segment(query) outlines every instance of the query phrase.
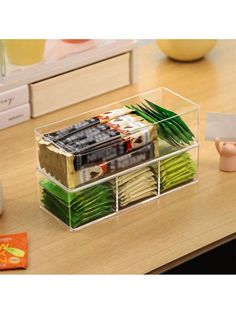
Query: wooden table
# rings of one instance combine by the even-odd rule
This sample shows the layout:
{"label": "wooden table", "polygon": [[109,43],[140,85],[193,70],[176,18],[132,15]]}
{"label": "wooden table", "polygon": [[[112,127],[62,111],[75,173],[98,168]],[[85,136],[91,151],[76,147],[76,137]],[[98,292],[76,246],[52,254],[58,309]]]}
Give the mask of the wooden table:
{"label": "wooden table", "polygon": [[[0,234],[6,234],[27,231],[29,236],[29,265],[27,270],[10,271],[6,273],[68,273],[109,273],[115,274],[122,273],[143,274],[149,272],[161,272],[231,239],[236,238],[236,173],[223,173],[218,170],[218,157],[213,143],[204,141],[206,111],[236,113],[236,41],[220,41],[206,59],[193,63],[179,63],[168,60],[158,49],[155,43],[142,47],[140,53],[139,76],[139,84],[122,89],[44,116],[0,132],[0,179],[3,183],[5,199],[5,211],[0,220]],[[131,209],[100,223],[73,233],[68,232],[63,226],[39,209],[35,169],[36,165],[36,155],[33,131],[35,127],[73,115],[85,110],[121,99],[158,86],[165,86],[192,100],[201,105],[200,146],[200,160],[199,183],[178,191],[155,201]]]}

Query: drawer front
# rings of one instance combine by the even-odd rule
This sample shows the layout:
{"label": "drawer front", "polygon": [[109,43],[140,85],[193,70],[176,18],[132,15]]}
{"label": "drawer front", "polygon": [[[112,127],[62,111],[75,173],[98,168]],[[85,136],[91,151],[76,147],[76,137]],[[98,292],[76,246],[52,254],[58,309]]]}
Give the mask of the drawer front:
{"label": "drawer front", "polygon": [[25,86],[22,86],[0,93],[0,112],[3,111],[8,110],[19,105],[21,105],[29,102],[29,98],[28,85],[23,85]]}
{"label": "drawer front", "polygon": [[44,114],[96,96],[130,84],[130,53],[126,53],[121,55],[70,72],[42,81],[30,85],[31,104],[32,116],[36,117]]}
{"label": "drawer front", "polygon": [[29,103],[27,103],[22,105],[0,112],[0,129],[2,129],[21,123],[30,119],[30,107]]}

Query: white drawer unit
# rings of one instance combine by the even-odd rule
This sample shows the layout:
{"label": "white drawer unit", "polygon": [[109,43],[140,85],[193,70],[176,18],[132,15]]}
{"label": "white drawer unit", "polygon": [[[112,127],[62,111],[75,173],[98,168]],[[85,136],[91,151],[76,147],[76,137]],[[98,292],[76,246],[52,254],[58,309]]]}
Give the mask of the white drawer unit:
{"label": "white drawer unit", "polygon": [[[21,122],[20,119],[26,119],[27,115],[9,121],[9,119],[3,122],[4,117],[9,117],[10,111],[7,110],[26,104],[24,108],[28,107],[28,102],[30,105],[30,117],[37,117],[45,114],[80,102],[131,84],[135,84],[137,80],[138,45],[135,40],[91,40],[91,43],[77,46],[73,44],[69,45],[59,40],[48,40],[47,43],[44,60],[40,63],[28,66],[16,66],[6,63],[7,72],[5,76],[0,77],[0,104],[1,122],[0,129]],[[23,109],[19,108],[15,111],[20,111]]]}

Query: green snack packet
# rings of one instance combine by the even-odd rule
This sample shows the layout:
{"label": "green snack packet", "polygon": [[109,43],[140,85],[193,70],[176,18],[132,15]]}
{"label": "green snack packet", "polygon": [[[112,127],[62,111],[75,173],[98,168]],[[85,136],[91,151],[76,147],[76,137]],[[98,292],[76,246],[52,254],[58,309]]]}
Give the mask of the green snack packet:
{"label": "green snack packet", "polygon": [[181,184],[183,184],[194,179],[196,172],[196,166],[189,153],[187,152],[186,152],[179,155],[177,155],[161,161],[160,171],[161,191],[164,191],[177,186]]}
{"label": "green snack packet", "polygon": [[107,215],[114,212],[114,198],[112,189],[111,185],[106,183],[91,187],[80,191],[76,193],[68,193],[54,183],[48,180],[44,179],[40,183],[43,189],[42,194],[42,202],[46,208],[62,221],[68,225],[71,224],[72,228],[75,228],[89,222]]}
{"label": "green snack packet", "polygon": [[146,103],[142,102],[136,106],[132,105],[126,106],[138,115],[142,117],[149,122],[157,124],[158,134],[160,138],[167,142],[171,145],[177,147],[184,147],[191,144],[194,139],[194,135],[190,129],[184,121],[175,113],[169,110],[163,108],[159,106],[148,100],[145,100]]}

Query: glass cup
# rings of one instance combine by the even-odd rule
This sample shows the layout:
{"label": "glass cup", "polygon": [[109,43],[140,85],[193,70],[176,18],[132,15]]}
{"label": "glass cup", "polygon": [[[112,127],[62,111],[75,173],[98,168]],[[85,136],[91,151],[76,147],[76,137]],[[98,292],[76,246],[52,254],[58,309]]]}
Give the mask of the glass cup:
{"label": "glass cup", "polygon": [[29,65],[34,64],[39,62],[43,59],[46,41],[45,39],[7,39],[9,40],[5,40],[5,44],[6,54],[9,62],[13,64],[20,65]]}

